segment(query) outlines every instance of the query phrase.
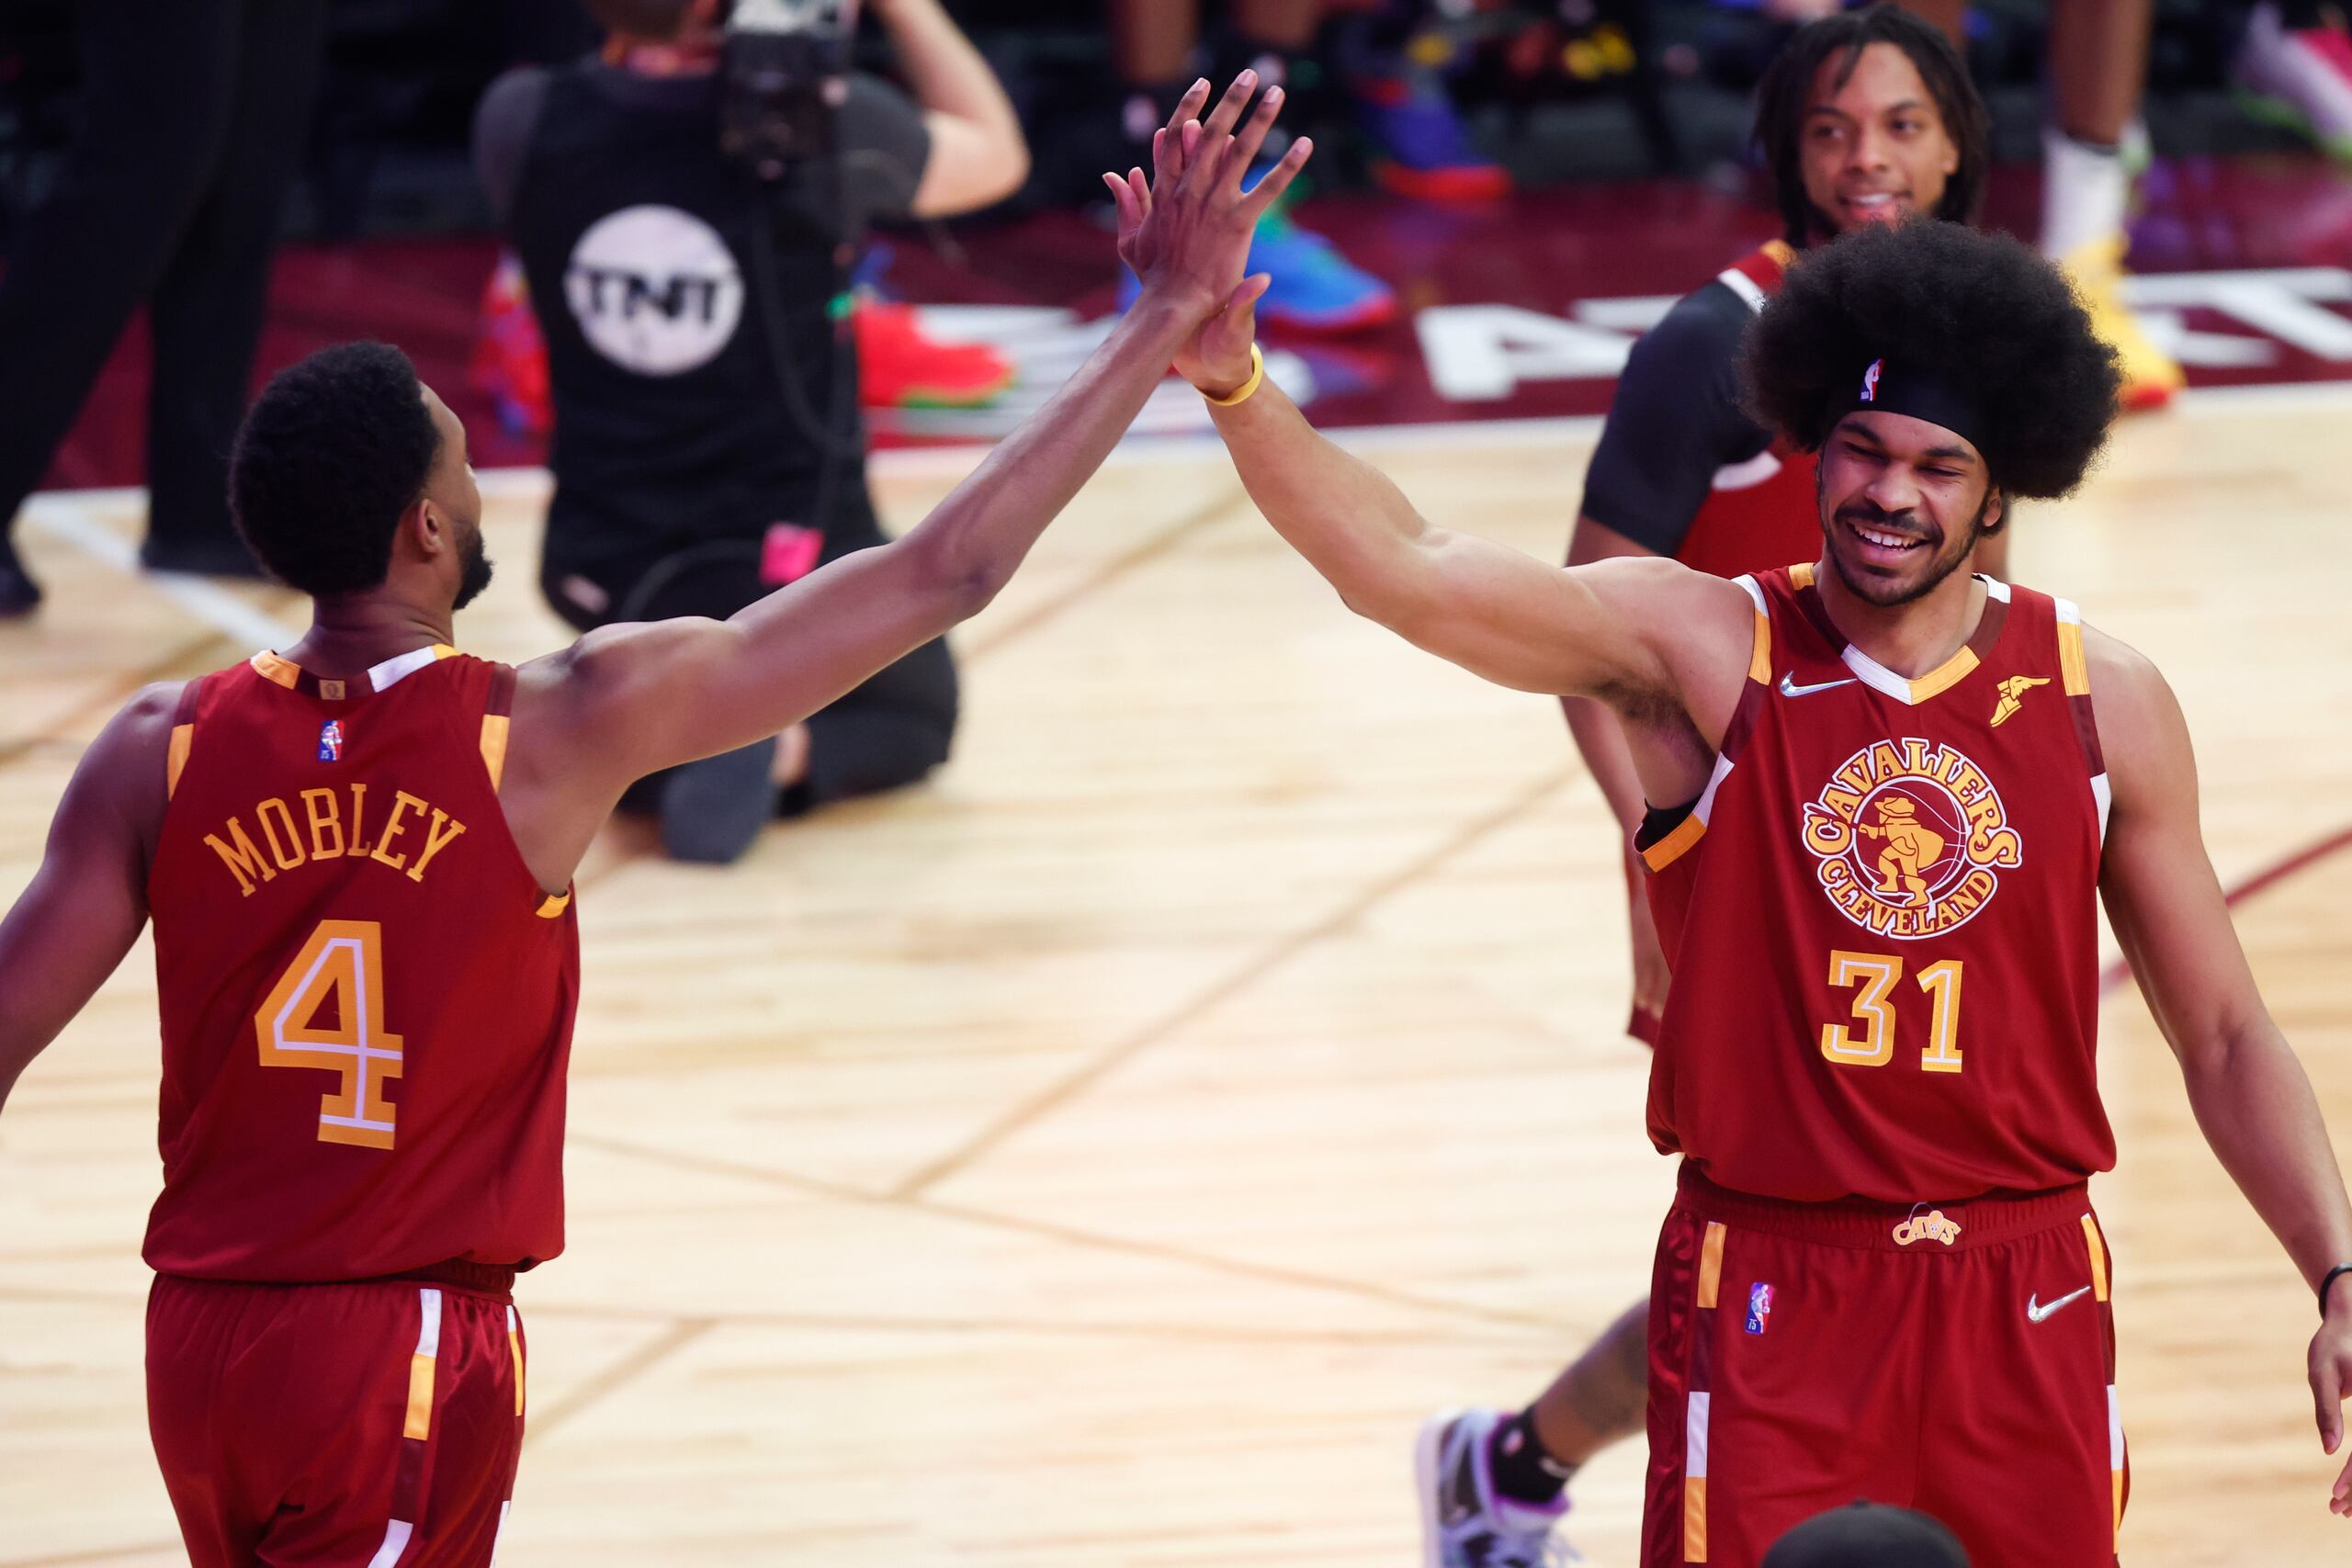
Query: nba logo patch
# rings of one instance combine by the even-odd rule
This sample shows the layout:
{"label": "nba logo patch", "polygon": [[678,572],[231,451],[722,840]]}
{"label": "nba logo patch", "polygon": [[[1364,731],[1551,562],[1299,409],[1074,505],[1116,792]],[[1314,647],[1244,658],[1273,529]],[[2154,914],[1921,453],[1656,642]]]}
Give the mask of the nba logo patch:
{"label": "nba logo patch", "polygon": [[319,739],[317,760],[321,761],[340,761],[345,743],[344,730],[340,719],[330,719],[322,725]]}
{"label": "nba logo patch", "polygon": [[1866,369],[1861,384],[1860,400],[1866,403],[1874,402],[1876,389],[1881,376],[1883,360],[1875,358]]}
{"label": "nba logo patch", "polygon": [[1751,1285],[1744,1330],[1750,1335],[1761,1335],[1765,1330],[1773,1302],[1773,1288],[1770,1283],[1758,1281]]}

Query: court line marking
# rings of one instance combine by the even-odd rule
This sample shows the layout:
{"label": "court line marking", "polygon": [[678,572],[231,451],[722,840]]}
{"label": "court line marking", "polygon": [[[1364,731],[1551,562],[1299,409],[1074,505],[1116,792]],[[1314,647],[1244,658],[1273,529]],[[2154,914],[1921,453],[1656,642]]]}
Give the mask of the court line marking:
{"label": "court line marking", "polygon": [[137,547],[97,522],[89,508],[96,501],[119,499],[125,491],[52,492],[32,498],[25,509],[23,521],[126,575],[141,581],[203,623],[254,649],[283,648],[300,636],[271,615],[253,606],[208,578],[194,574],[150,571],[140,565]]}
{"label": "court line marking", "polygon": [[584,1146],[677,1168],[735,1178],[858,1206],[908,1209],[940,1219],[986,1229],[1004,1231],[1091,1250],[1113,1252],[1270,1283],[1351,1296],[1442,1316],[1469,1317],[1498,1325],[1556,1333],[1565,1331],[1562,1321],[1542,1314],[1518,1313],[1402,1291],[1374,1283],[1198,1252],[1155,1242],[916,1194],[871,1190],[800,1172],[747,1165],[707,1156],[687,1155],[598,1133],[568,1133],[567,1146]]}
{"label": "court line marking", "polygon": [[[2233,908],[2352,846],[2352,824],[2267,863],[2224,891],[2225,905]],[[2102,969],[2098,993],[2103,1000],[2132,978],[2128,959],[2120,953]]]}
{"label": "court line marking", "polygon": [[[107,684],[96,694],[74,703],[49,717],[41,727],[26,735],[0,741],[0,767],[6,767],[59,741],[62,732],[95,708],[118,708],[146,685],[164,680],[220,640],[218,634],[209,630],[176,647],[173,651]],[[86,747],[74,744],[74,753],[77,758]]]}
{"label": "court line marking", "polygon": [[526,1448],[708,1335],[721,1325],[716,1317],[698,1316],[690,1318],[672,1318],[670,1330],[639,1347],[543,1408],[533,1403],[526,1415],[525,1444]]}
{"label": "court line marking", "polygon": [[1169,554],[1192,535],[1216,521],[1238,504],[1248,504],[1247,493],[1237,479],[1220,487],[1216,496],[1146,536],[1143,540],[1098,564],[1065,591],[1018,614],[1001,626],[989,626],[974,633],[957,655],[962,664],[974,665],[1084,600]]}
{"label": "court line marking", "polygon": [[1125,1038],[1092,1054],[1074,1069],[1001,1113],[950,1150],[920,1167],[890,1190],[894,1197],[915,1198],[989,1155],[1014,1134],[1072,1101],[1132,1058],[1239,994],[1310,947],[1340,932],[1381,902],[1418,882],[1459,853],[1511,823],[1583,775],[1581,768],[1550,770],[1496,807],[1455,829],[1433,846],[1351,895],[1331,912],[1277,939],[1235,969]]}

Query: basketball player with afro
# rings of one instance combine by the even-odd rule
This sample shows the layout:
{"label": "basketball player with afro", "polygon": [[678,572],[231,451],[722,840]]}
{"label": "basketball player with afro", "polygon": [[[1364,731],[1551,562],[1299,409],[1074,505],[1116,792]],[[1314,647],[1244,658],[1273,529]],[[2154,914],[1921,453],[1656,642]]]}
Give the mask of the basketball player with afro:
{"label": "basketball player with afro", "polygon": [[[2194,763],[2179,705],[2148,660],[2086,626],[2072,604],[1965,570],[2018,501],[2073,491],[2099,452],[2117,408],[2118,369],[2059,273],[2019,245],[1948,223],[1861,229],[1806,254],[1752,326],[1745,368],[1756,415],[1817,458],[1817,558],[1729,581],[1659,558],[1557,568],[1425,521],[1388,479],[1321,438],[1256,366],[1247,310],[1208,321],[1180,356],[1260,510],[1355,611],[1499,685],[1602,700],[1619,716],[1651,813],[1639,840],[1673,976],[1649,1088],[1649,1134],[1681,1167],[1657,1253],[1648,1314],[1649,1470],[1642,1562],[1754,1568],[1773,1540],[1808,1516],[1863,1495],[1942,1518],[1981,1563],[2059,1568],[2114,1561],[2128,1483],[2114,1368],[2110,1259],[2086,1191],[2115,1154],[2096,1080],[2099,900],[2146,991],[2209,1143],[2315,1293],[2321,1319],[2305,1363],[2324,1448],[2339,1448],[2352,1352],[2352,1214],[2309,1081],[2258,995],[2200,838]],[[1912,834],[1891,895],[1879,863],[1901,801],[1944,842]],[[2352,1517],[2352,1466],[2329,1503]]]}
{"label": "basketball player with afro", "polygon": [[[1742,402],[1738,361],[1746,329],[1806,250],[1849,230],[1925,219],[1973,222],[1991,168],[1987,111],[1955,46],[1934,26],[1889,4],[1825,16],[1798,28],[1777,51],[1758,87],[1754,145],[1770,176],[1782,232],[1681,299],[1633,349],[1589,467],[1566,558],[1572,567],[1617,557],[1669,556],[1694,570],[1727,578],[1783,564],[1814,549],[1815,455],[1758,423]],[[1568,1513],[1568,1484],[1582,1463],[1642,1429],[1647,1305],[1635,1301],[1522,1409],[1454,1408],[1430,1417],[1418,1439],[1417,1489],[1436,1568],[1500,1568],[1540,1560]],[[1669,977],[1650,908],[1647,874],[1630,847],[1644,818],[1643,789],[1614,715],[1600,702],[1569,697],[1562,705],[1576,748],[1614,818],[1626,866],[1634,998],[1627,1032],[1654,1044]],[[1998,529],[1979,542],[1976,569],[2004,578],[2010,529]]]}

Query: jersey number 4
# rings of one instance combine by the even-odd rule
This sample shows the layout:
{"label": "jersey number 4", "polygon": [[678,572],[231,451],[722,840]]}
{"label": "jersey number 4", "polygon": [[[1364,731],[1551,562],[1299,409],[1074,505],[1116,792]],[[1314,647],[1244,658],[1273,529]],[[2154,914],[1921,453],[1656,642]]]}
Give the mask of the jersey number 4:
{"label": "jersey number 4", "polygon": [[[1860,987],[1851,1003],[1852,1015],[1861,1025],[1859,1036],[1846,1022],[1825,1023],[1820,1035],[1820,1052],[1829,1061],[1844,1066],[1880,1066],[1891,1061],[1894,1048],[1895,1021],[1891,994],[1904,974],[1902,956],[1835,951],[1830,955],[1828,984],[1835,988]],[[1962,961],[1950,958],[1928,964],[1916,974],[1917,984],[1934,998],[1928,1045],[1920,1053],[1923,1071],[1958,1074],[1964,1069],[1958,1040],[1962,973]]]}
{"label": "jersey number 4", "polygon": [[340,1088],[322,1096],[317,1136],[320,1141],[389,1149],[394,1145],[396,1108],[382,1097],[384,1081],[402,1074],[402,1039],[382,1027],[381,929],[378,921],[322,920],[278,979],[254,1018],[261,1066],[330,1071],[341,1077]]}

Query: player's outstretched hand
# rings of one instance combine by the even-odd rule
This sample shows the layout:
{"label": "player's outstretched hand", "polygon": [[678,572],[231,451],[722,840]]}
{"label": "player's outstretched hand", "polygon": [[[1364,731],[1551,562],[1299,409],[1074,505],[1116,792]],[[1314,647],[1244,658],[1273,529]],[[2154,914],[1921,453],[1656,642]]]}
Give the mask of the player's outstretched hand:
{"label": "player's outstretched hand", "polygon": [[[2352,1396],[2352,1280],[2338,1280],[2330,1293],[2329,1310],[2311,1345],[2308,1357],[2309,1378],[2315,1399],[2315,1414],[2324,1450],[2333,1456],[2343,1445],[2345,1431],[2344,1402]],[[2335,1514],[2352,1517],[2352,1459],[2348,1459],[2330,1492],[2330,1510]]]}
{"label": "player's outstretched hand", "polygon": [[[1152,174],[1133,168],[1125,177],[1103,175],[1118,205],[1120,255],[1141,279],[1143,301],[1161,300],[1204,322],[1238,321],[1242,373],[1232,380],[1237,388],[1249,375],[1248,346],[1254,326],[1254,303],[1271,280],[1264,275],[1245,278],[1244,267],[1256,223],[1303,168],[1312,152],[1312,141],[1303,137],[1247,192],[1241,183],[1274,123],[1284,96],[1279,87],[1268,89],[1244,124],[1242,118],[1259,81],[1254,71],[1239,73],[1204,121],[1198,118],[1211,84],[1201,80],[1183,96],[1169,124],[1154,134]],[[1181,371],[1203,337],[1196,333],[1177,363]],[[1220,344],[1233,333],[1219,333]]]}

